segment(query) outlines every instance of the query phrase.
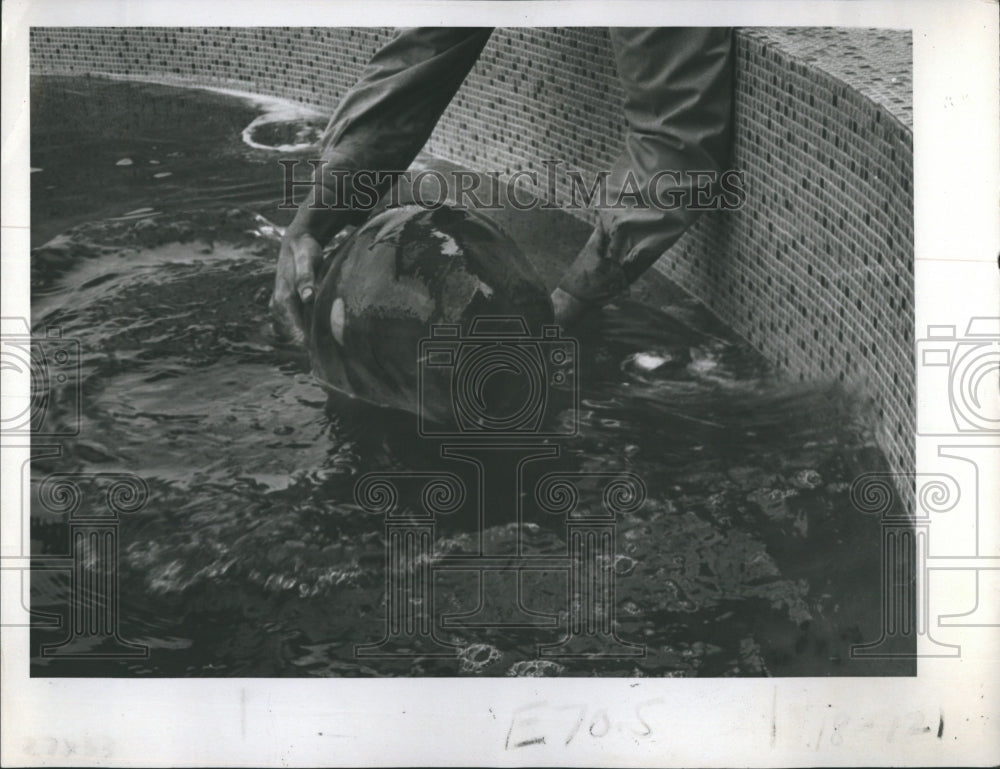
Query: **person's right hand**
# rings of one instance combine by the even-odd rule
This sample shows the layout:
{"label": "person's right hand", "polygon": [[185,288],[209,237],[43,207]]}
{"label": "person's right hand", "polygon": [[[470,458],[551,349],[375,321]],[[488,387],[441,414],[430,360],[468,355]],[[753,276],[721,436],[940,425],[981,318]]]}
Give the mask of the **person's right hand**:
{"label": "person's right hand", "polygon": [[293,222],[287,229],[282,240],[277,266],[274,289],[269,308],[278,331],[297,344],[304,344],[308,335],[308,310],[314,300],[316,271],[322,256],[322,247],[318,240]]}

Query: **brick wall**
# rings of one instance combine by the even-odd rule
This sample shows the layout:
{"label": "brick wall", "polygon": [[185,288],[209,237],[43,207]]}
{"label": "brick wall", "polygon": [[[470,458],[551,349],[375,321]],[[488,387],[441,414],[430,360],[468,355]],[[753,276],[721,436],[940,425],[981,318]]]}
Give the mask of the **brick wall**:
{"label": "brick wall", "polygon": [[[736,165],[746,172],[748,203],[740,212],[707,215],[656,266],[706,304],[792,378],[839,379],[871,395],[878,418],[879,441],[895,471],[913,472],[914,384],[911,50],[909,33],[895,30],[800,29],[741,29],[738,34]],[[431,153],[483,171],[541,170],[539,161],[550,156],[586,173],[607,168],[622,146],[621,94],[606,30],[600,29],[499,29],[425,148]],[[330,108],[353,82],[372,51],[392,34],[386,29],[188,28],[33,28],[31,35],[31,72],[54,74],[107,73],[240,88]],[[565,202],[568,190],[559,186],[556,197]]]}

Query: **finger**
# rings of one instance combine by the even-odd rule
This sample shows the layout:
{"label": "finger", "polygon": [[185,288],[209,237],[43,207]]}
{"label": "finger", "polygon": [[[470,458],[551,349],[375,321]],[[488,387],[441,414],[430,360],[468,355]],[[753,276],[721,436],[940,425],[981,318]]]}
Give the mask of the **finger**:
{"label": "finger", "polygon": [[276,295],[272,297],[269,307],[278,334],[287,338],[294,343],[301,344],[305,338],[305,331],[303,318],[298,299],[293,293],[285,297],[283,301]]}
{"label": "finger", "polygon": [[321,254],[321,250],[317,241],[308,236],[303,236],[292,244],[295,269],[295,287],[299,297],[303,303],[311,301],[315,293],[315,268]]}

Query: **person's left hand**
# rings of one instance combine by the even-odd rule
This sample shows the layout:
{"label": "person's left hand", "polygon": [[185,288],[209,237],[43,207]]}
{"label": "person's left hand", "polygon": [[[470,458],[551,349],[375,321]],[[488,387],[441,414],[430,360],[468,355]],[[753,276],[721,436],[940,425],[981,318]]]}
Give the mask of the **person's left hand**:
{"label": "person's left hand", "polygon": [[550,297],[553,305],[555,322],[565,329],[569,327],[585,313],[587,305],[562,289],[556,287]]}
{"label": "person's left hand", "polygon": [[317,239],[301,228],[296,228],[294,221],[283,237],[277,265],[274,290],[269,306],[278,331],[300,345],[305,343],[308,335],[308,309],[314,300],[316,271],[322,256],[322,247]]}

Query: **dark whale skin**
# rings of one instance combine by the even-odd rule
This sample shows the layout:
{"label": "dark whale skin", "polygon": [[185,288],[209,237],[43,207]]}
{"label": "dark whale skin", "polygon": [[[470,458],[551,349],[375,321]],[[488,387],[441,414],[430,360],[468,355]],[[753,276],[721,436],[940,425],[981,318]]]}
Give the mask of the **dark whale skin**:
{"label": "dark whale skin", "polygon": [[[309,345],[313,372],[324,385],[377,405],[410,411],[434,418],[448,411],[450,392],[426,392],[418,405],[418,354],[420,340],[430,337],[434,324],[459,324],[463,338],[477,316],[511,316],[521,318],[532,335],[537,335],[543,325],[553,323],[553,307],[542,279],[515,243],[491,222],[474,212],[446,207],[427,209],[414,204],[385,209],[371,217],[337,248],[320,280],[313,312]],[[338,339],[330,316],[338,299],[343,321]]]}

